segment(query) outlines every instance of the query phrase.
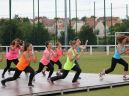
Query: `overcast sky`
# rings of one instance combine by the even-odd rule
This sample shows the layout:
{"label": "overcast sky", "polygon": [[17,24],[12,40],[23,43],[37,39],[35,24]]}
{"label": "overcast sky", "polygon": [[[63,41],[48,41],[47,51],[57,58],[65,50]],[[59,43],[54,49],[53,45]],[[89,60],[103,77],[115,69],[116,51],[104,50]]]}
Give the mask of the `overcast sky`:
{"label": "overcast sky", "polygon": [[[88,17],[94,14],[93,7],[94,9],[94,1],[96,2],[96,16],[98,17],[103,16],[104,5],[103,4],[104,0],[81,0],[77,0],[78,4],[78,17],[80,18],[84,16],[86,16]],[[12,16],[13,18],[15,14],[17,14],[22,17],[27,17],[32,18],[33,10],[33,0],[12,0]],[[106,0],[106,16],[110,16],[111,12],[111,2],[113,6],[113,16],[119,16],[121,18],[125,18],[126,16],[126,5],[127,3],[129,7],[129,0]],[[55,14],[55,0],[39,0],[40,2],[40,16],[47,16],[49,18],[54,18]],[[0,0],[0,18],[3,17],[8,18],[9,12],[9,5],[8,1],[10,0]],[[58,17],[64,17],[64,0],[57,0],[58,4],[57,2],[58,14],[57,12]],[[71,7],[72,13],[71,11],[72,17],[75,17],[75,0],[71,0]],[[37,0],[35,0],[35,14],[37,17]],[[68,1],[70,0],[66,0]]]}

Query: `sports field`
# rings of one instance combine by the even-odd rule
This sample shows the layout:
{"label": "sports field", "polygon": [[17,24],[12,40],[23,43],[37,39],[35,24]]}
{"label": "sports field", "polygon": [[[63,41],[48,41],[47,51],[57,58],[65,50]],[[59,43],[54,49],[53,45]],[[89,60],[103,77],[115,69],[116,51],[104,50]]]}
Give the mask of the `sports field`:
{"label": "sports field", "polygon": [[[105,68],[109,67],[111,62],[112,54],[112,53],[108,56],[107,57],[106,53],[102,52],[96,52],[94,53],[92,54],[94,55],[89,55],[89,53],[84,53],[81,57],[79,62],[80,66],[81,66],[82,72],[89,73],[99,73],[101,71]],[[124,87],[119,87],[111,89],[103,89],[94,91],[86,92],[80,92],[69,94],[64,95],[66,96],[74,96],[72,95],[77,96],[129,96],[129,86],[122,86]],[[122,66],[118,64],[118,65],[115,70],[112,74],[122,74],[123,72],[123,66]],[[1,69],[5,67],[5,60],[3,60],[0,65],[0,67]],[[39,63],[39,61],[42,55],[42,52],[38,52],[37,54],[38,60]],[[61,57],[60,61],[61,61],[63,65],[66,59],[66,56],[62,57]],[[38,67],[38,63],[30,65],[36,70]],[[124,56],[123,58],[129,63],[129,56]],[[55,66],[55,71],[57,68],[55,64]],[[13,63],[12,65],[14,65]]]}

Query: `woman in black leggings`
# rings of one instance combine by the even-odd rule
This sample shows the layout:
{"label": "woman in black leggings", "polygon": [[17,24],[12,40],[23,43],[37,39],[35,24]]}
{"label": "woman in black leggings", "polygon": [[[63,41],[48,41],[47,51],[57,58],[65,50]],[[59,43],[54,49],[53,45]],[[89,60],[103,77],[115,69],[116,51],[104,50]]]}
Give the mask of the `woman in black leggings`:
{"label": "woman in black leggings", "polygon": [[68,51],[67,59],[63,69],[62,72],[62,74],[57,76],[51,77],[50,79],[50,83],[52,83],[57,80],[66,78],[66,77],[70,71],[71,70],[76,71],[76,73],[72,81],[73,84],[81,84],[78,82],[78,78],[81,72],[80,66],[79,68],[74,62],[76,59],[80,59],[78,57],[78,55],[75,48],[76,48],[76,44],[75,46],[76,42],[75,41],[71,41],[70,45],[71,43],[71,47]]}
{"label": "woman in black leggings", "polygon": [[[54,51],[55,55],[56,56],[52,55],[51,58],[50,62],[53,66],[53,68],[55,63],[58,67],[58,72],[55,74],[60,75],[61,74],[62,66],[62,64],[59,59],[63,54],[62,46],[60,42],[57,42],[56,45],[56,47]],[[51,69],[47,68],[44,72],[43,70],[42,72],[45,77],[45,74],[46,76],[45,71],[49,71]]]}
{"label": "woman in black leggings", "polygon": [[127,75],[126,77],[128,70],[128,63],[123,59],[121,57],[122,54],[126,54],[128,51],[128,49],[125,49],[124,45],[128,44],[129,42],[129,38],[126,36],[121,35],[117,37],[117,40],[118,44],[116,48],[115,53],[112,58],[111,65],[111,67],[105,70],[99,74],[101,80],[102,78],[103,80],[103,75],[107,74],[113,71],[114,71],[115,68],[117,64],[118,63],[124,66],[124,71],[123,80],[128,80]]}
{"label": "woman in black leggings", "polygon": [[24,50],[24,51],[20,58],[20,60],[16,66],[15,72],[13,76],[14,77],[10,77],[5,79],[1,81],[1,83],[3,86],[7,86],[4,84],[7,82],[16,80],[20,75],[22,72],[23,71],[29,72],[30,74],[28,85],[29,86],[34,86],[32,84],[33,76],[34,78],[34,73],[35,73],[33,69],[29,66],[31,62],[34,62],[35,64],[36,60],[36,59],[33,53],[32,52],[32,44],[31,43],[27,43],[26,45],[25,43]]}
{"label": "woman in black leggings", "polygon": [[12,61],[15,65],[19,62],[18,58],[19,52],[21,49],[21,40],[19,39],[15,39],[11,42],[9,50],[6,55],[6,64],[7,64],[2,74],[2,78],[4,78],[4,76],[7,70],[10,71],[15,70],[15,68],[10,68]]}
{"label": "woman in black leggings", "polygon": [[50,41],[46,41],[45,46],[46,44],[46,48],[43,53],[42,59],[40,61],[38,69],[35,74],[35,75],[41,72],[42,72],[42,71],[45,66],[49,68],[50,71],[49,72],[48,79],[47,77],[48,81],[53,73],[54,69],[54,68],[50,61],[51,56],[56,54],[54,52],[52,49],[52,43]]}

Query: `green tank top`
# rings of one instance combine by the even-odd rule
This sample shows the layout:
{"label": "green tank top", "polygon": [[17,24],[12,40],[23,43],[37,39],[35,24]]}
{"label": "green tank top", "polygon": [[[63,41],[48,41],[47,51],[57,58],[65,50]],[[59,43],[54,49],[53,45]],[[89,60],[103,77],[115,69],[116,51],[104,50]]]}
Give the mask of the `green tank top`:
{"label": "green tank top", "polygon": [[[68,56],[67,55],[67,59],[65,64],[64,65],[64,69],[67,70],[71,70],[75,65],[74,60],[72,61],[71,62]],[[68,49],[72,51],[72,55],[75,56],[75,50],[73,50],[72,48]]]}

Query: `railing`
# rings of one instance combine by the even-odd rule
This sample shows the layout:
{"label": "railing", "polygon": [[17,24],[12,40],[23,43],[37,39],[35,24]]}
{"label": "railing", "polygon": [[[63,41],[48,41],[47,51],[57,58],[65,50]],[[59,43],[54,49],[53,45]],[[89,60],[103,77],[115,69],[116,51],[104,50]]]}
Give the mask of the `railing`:
{"label": "railing", "polygon": [[[85,51],[89,52],[91,56],[94,52],[106,52],[104,53],[108,55],[111,53],[109,52],[114,52],[115,48],[115,45],[87,45],[87,47]],[[43,46],[35,45],[33,46],[33,50],[44,50],[45,48],[44,44]],[[10,46],[0,46],[0,51],[4,51],[7,52],[9,47]],[[61,47],[69,49],[67,48],[71,47],[67,45],[67,46],[64,45]],[[54,47],[55,47],[55,46],[54,45]]]}
{"label": "railing", "polygon": [[[91,56],[94,52],[105,52],[106,55],[109,55],[111,53],[109,52],[114,52],[115,48],[115,45],[87,45],[87,47],[85,51],[89,52]],[[39,50],[40,51],[45,49],[45,45],[42,46],[38,45],[33,45],[33,50]],[[3,51],[7,52],[9,47],[10,46],[0,46],[0,51]],[[67,49],[71,46],[66,45],[63,45],[62,47]],[[128,46],[129,48],[129,45],[127,45]],[[53,47],[55,47],[54,45]]]}

